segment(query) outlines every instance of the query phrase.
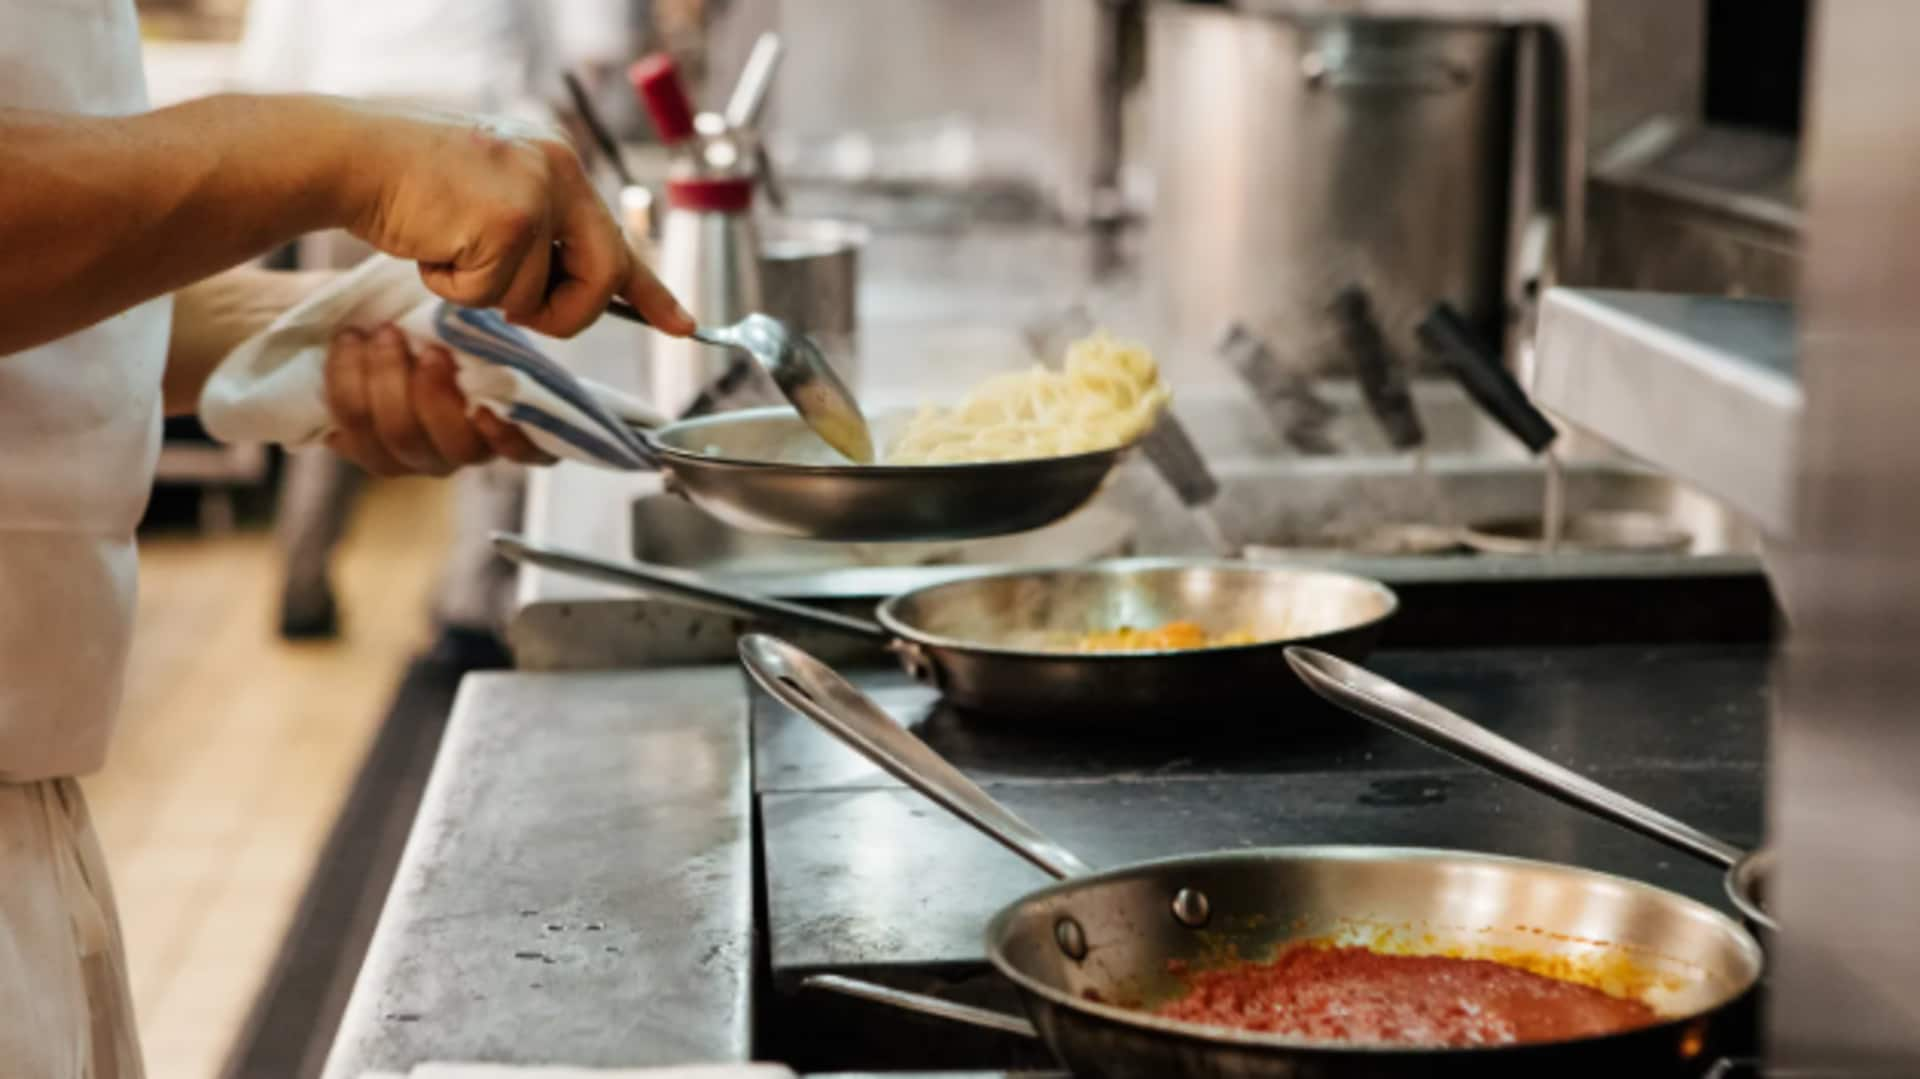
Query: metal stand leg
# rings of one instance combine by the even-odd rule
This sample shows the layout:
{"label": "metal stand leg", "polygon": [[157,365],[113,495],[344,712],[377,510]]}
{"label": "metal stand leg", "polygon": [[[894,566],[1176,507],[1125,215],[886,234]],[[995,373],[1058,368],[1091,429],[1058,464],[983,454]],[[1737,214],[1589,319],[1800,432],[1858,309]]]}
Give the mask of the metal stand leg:
{"label": "metal stand leg", "polygon": [[280,493],[277,530],[285,561],[281,618],[282,635],[292,638],[330,636],[337,632],[338,613],[329,575],[330,558],[343,532],[354,497],[364,480],[362,472],[325,450],[299,451],[289,455]]}
{"label": "metal stand leg", "polygon": [[518,529],[523,509],[525,468],[504,461],[466,470],[454,477],[455,518],[453,539],[435,603],[435,617],[442,627],[494,633],[501,626],[513,579],[513,568],[493,550],[489,539],[494,531]]}
{"label": "metal stand leg", "polygon": [[203,533],[213,536],[223,536],[232,533],[236,526],[235,500],[232,488],[223,484],[209,484],[202,487],[199,502],[199,523]]}

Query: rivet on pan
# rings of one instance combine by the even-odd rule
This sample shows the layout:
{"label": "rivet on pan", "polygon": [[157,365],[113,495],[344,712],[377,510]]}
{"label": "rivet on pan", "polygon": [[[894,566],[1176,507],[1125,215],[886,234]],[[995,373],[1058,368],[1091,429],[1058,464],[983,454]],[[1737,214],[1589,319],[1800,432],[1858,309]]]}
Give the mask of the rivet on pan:
{"label": "rivet on pan", "polygon": [[891,646],[901,660],[903,667],[910,677],[923,684],[937,689],[941,688],[938,670],[924,650],[917,643],[901,641]]}
{"label": "rivet on pan", "polygon": [[1210,903],[1205,893],[1189,888],[1182,888],[1174,896],[1171,909],[1175,919],[1188,928],[1197,929],[1203,928],[1210,919]]}
{"label": "rivet on pan", "polygon": [[1062,953],[1076,962],[1084,959],[1088,951],[1084,932],[1080,924],[1071,917],[1063,917],[1055,923],[1054,934],[1056,942]]}

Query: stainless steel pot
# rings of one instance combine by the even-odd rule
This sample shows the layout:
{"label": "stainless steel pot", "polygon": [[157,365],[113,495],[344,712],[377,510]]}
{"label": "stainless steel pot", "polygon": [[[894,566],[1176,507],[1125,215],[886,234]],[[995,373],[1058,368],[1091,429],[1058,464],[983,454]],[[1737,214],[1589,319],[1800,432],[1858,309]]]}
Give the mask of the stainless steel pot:
{"label": "stainless steel pot", "polygon": [[858,296],[860,255],[870,239],[866,226],[851,222],[826,219],[773,218],[761,224],[761,292],[766,311],[818,341],[825,356],[848,386],[858,384]]}
{"label": "stainless steel pot", "polygon": [[1356,19],[1308,20],[1250,15],[1230,8],[1158,3],[1150,8],[1148,30],[1152,168],[1156,187],[1150,226],[1152,291],[1176,339],[1209,347],[1236,321],[1253,327],[1294,368],[1348,370],[1346,334],[1335,300],[1361,294],[1389,350],[1406,359],[1422,354],[1413,329],[1439,301],[1450,303],[1488,340],[1501,340],[1504,251],[1507,245],[1516,30],[1495,25]]}
{"label": "stainless steel pot", "polygon": [[[1698,1076],[1720,1051],[1740,1003],[1761,976],[1761,948],[1737,923],[1704,905],[1645,884],[1567,866],[1464,852],[1375,847],[1308,847],[1234,851],[1162,860],[1097,872],[1004,808],[829,668],[782,641],[752,635],[741,640],[742,663],[762,687],[907,784],[1062,882],[1016,900],[993,917],[985,931],[988,959],[1019,991],[1038,1035],[1074,1075],[1103,1077],[1270,1077],[1280,1079],[1455,1077],[1490,1079],[1571,1075]],[[1648,979],[1638,995],[1666,1019],[1646,1027],[1601,1037],[1518,1046],[1442,1048],[1339,1045],[1174,1021],[1143,1010],[1182,989],[1167,967],[1174,960],[1204,963],[1221,955],[1264,956],[1284,941],[1342,935],[1377,948],[1435,954],[1499,955],[1503,949],[1555,958],[1578,970],[1628,964]]]}
{"label": "stainless steel pot", "polygon": [[[1357,657],[1368,653],[1398,602],[1391,590],[1376,581],[1325,571],[1171,559],[1121,560],[1085,566],[1007,570],[915,589],[880,603],[876,623],[731,589],[686,571],[610,560],[537,546],[517,536],[497,535],[495,548],[510,559],[634,588],[753,619],[801,626],[867,640],[890,649],[913,678],[937,689],[955,705],[993,719],[1019,720],[1030,728],[1086,724],[1111,729],[1132,722],[1206,724],[1211,716],[1246,716],[1246,709],[1212,707],[1259,699],[1258,724],[1275,723],[1277,688],[1299,689],[1285,676],[1282,651],[1295,642]],[[1051,643],[1053,639],[1127,624],[1150,626],[1186,618],[1218,631],[1243,627],[1263,638],[1254,644],[1151,652],[1078,653]]]}

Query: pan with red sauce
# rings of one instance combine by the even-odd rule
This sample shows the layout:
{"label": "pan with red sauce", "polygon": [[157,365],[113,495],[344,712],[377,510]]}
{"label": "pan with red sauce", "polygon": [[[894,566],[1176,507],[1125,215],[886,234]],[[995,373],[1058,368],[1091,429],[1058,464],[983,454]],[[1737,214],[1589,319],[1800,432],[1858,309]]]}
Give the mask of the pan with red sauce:
{"label": "pan with red sauce", "polygon": [[1647,1004],[1489,960],[1430,956],[1382,955],[1363,948],[1296,944],[1264,963],[1242,963],[1194,973],[1175,968],[1188,985],[1187,993],[1158,1009],[1157,1014],[1168,1019],[1342,1043],[1439,1047],[1457,1047],[1549,1042],[1615,1033],[1656,1023],[1660,1018]]}

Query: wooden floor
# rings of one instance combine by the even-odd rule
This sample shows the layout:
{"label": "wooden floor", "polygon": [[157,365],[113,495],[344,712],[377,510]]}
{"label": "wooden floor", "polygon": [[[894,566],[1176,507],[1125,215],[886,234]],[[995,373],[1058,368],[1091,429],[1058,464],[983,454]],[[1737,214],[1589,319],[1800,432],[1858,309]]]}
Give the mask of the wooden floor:
{"label": "wooden floor", "polygon": [[428,638],[427,601],[448,535],[444,485],[412,480],[381,484],[362,501],[335,567],[346,632],[337,642],[292,645],[275,635],[279,558],[269,535],[255,532],[222,537],[168,536],[144,543],[138,630],[122,721],[109,766],[85,783],[114,877],[130,954],[131,975],[151,1079],[213,1079],[249,1008],[336,813],[407,664]]}

